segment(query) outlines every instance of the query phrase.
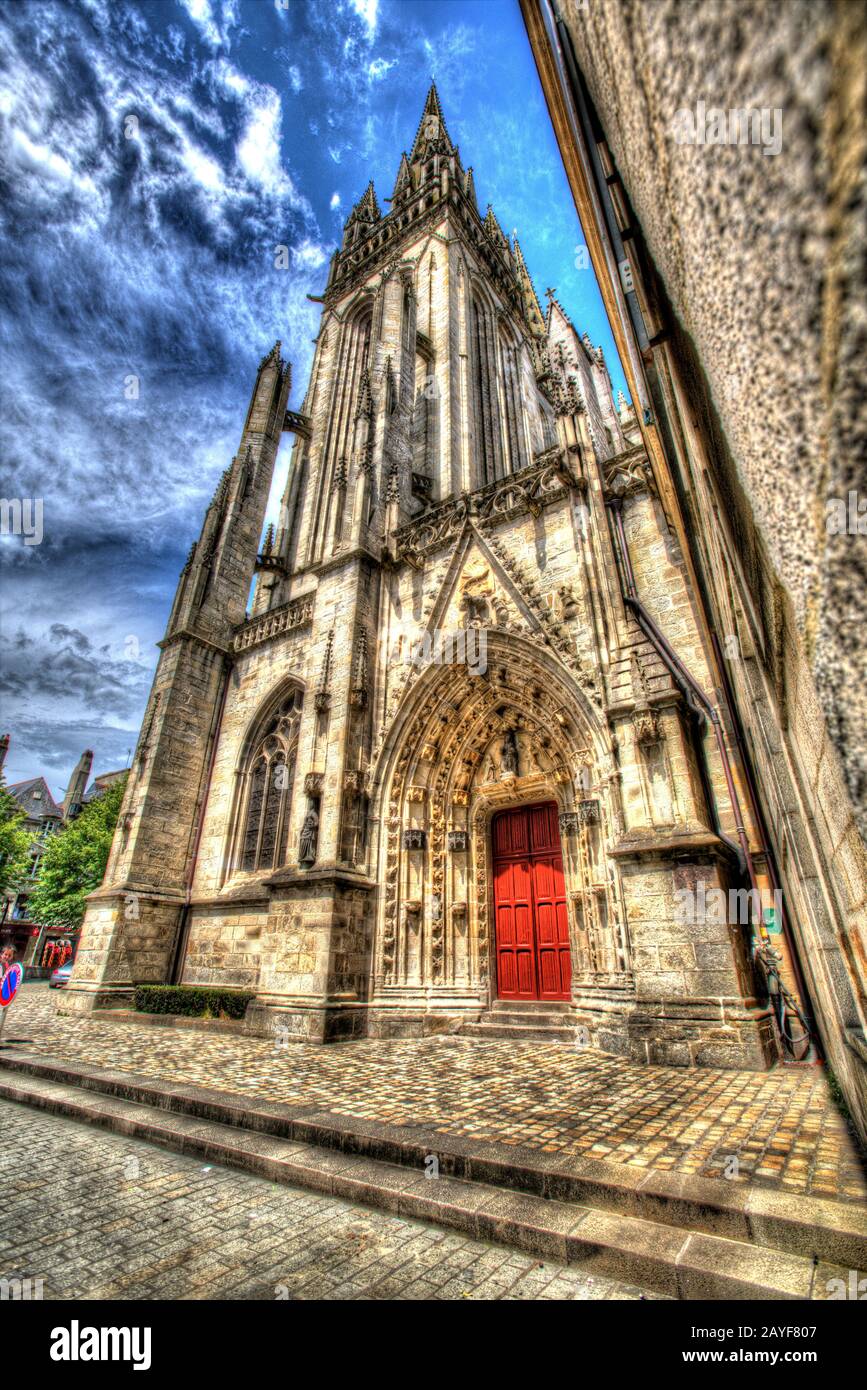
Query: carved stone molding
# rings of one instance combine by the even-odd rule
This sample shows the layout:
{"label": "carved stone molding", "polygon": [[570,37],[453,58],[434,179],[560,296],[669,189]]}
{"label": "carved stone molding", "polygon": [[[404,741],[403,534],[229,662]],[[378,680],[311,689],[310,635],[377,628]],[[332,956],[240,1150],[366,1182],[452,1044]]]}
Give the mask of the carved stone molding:
{"label": "carved stone molding", "polygon": [[599,822],[600,818],[600,805],[598,799],[586,799],[579,802],[576,809],[576,814],[581,825],[595,824]]}
{"label": "carved stone molding", "polygon": [[314,771],[306,773],[304,781],[304,788],[306,795],[313,797],[321,797],[324,785],[324,773]]}
{"label": "carved stone molding", "polygon": [[300,599],[256,617],[242,625],[236,630],[233,640],[233,651],[242,652],[281,635],[306,625],[312,621],[314,604],[312,596]]}
{"label": "carved stone molding", "polygon": [[642,447],[624,452],[605,462],[603,466],[604,488],[606,496],[621,498],[632,496],[642,491],[655,492],[651,467]]}
{"label": "carved stone molding", "polygon": [[360,795],[364,787],[364,781],[365,775],[363,771],[359,770],[352,770],[344,773],[343,784],[343,789],[345,794],[356,797]]}
{"label": "carved stone molding", "polygon": [[447,833],[447,843],[449,851],[454,852],[465,852],[468,848],[468,832],[465,830],[452,830]]}
{"label": "carved stone molding", "polygon": [[425,850],[427,837],[424,829],[414,829],[404,829],[402,838],[403,848],[409,850]]}
{"label": "carved stone molding", "polygon": [[631,716],[637,744],[649,744],[658,742],[661,737],[658,714],[652,708],[636,709]]}
{"label": "carved stone molding", "polygon": [[468,517],[480,523],[501,521],[529,512],[537,516],[543,507],[563,497],[576,482],[565,452],[557,448],[548,451],[519,472],[431,509],[418,519],[398,529],[395,535],[396,552],[399,559],[429,554],[456,540]]}

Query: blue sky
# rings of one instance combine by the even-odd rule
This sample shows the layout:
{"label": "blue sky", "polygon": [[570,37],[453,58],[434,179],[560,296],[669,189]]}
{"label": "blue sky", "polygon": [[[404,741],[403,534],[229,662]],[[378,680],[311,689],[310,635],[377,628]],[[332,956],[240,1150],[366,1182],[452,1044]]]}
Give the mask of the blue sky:
{"label": "blue sky", "polygon": [[[4,262],[0,270],[3,496],[44,499],[44,538],[38,546],[0,537],[0,724],[13,735],[7,781],[42,773],[59,793],[84,746],[93,747],[97,771],[122,766],[135,743],[177,577],[219,475],[236,449],[257,362],[278,336],[294,368],[293,404],[303,397],[319,312],[306,296],[322,292],[329,258],[350,209],[372,177],[381,203],[392,190],[401,151],[410,148],[431,76],[436,79],[450,133],[474,173],[480,206],[490,202],[505,232],[517,231],[540,296],[551,285],[578,328],[604,347],[616,392],[624,382],[593,274],[580,266],[580,232],[516,0],[319,0],[97,0],[0,4],[0,190]],[[290,247],[289,269],[275,268],[275,246]],[[288,464],[288,439],[277,463],[282,476]]]}

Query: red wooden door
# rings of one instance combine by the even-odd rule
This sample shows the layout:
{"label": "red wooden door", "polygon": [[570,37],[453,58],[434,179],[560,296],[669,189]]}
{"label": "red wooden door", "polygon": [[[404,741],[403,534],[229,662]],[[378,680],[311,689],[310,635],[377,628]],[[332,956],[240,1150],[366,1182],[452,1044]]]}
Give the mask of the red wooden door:
{"label": "red wooden door", "polygon": [[499,813],[492,822],[493,869],[498,998],[517,1000],[560,1000],[570,998],[571,970],[567,911],[556,803],[545,803]]}

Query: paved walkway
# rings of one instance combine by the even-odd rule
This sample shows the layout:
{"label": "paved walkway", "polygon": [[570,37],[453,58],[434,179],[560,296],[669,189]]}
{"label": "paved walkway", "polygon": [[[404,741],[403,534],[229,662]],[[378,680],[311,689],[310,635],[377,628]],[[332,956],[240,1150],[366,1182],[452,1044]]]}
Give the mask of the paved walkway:
{"label": "paved walkway", "polygon": [[7,1038],[29,1038],[15,1051],[44,1053],[99,1066],[325,1110],[381,1123],[418,1126],[476,1139],[639,1166],[755,1183],[825,1197],[865,1202],[867,1186],[862,1160],[820,1068],[780,1068],[767,1072],[639,1066],[591,1050],[542,1044],[450,1038],[415,1041],[365,1041],[324,1047],[293,1042],[281,1048],[272,1041],[131,1023],[57,1016],[46,985],[26,985],[7,1025]]}
{"label": "paved walkway", "polygon": [[623,1283],[465,1237],[438,1228],[212,1166],[6,1101],[0,1104],[0,1176],[4,1217],[0,1234],[0,1279],[42,1280],[42,1298],[310,1300],[314,1299],[655,1300],[661,1296]]}

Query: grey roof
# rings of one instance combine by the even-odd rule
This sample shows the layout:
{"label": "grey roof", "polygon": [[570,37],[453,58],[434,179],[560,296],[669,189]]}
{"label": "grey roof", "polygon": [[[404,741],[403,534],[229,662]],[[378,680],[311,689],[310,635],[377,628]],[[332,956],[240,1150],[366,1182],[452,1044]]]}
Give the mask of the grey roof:
{"label": "grey roof", "polygon": [[34,820],[55,818],[62,819],[62,811],[55,801],[43,777],[39,776],[23,781],[7,785],[7,789],[19,804],[27,817]]}
{"label": "grey roof", "polygon": [[85,793],[83,800],[86,803],[103,794],[112,784],[128,774],[130,768],[124,768],[97,775]]}

